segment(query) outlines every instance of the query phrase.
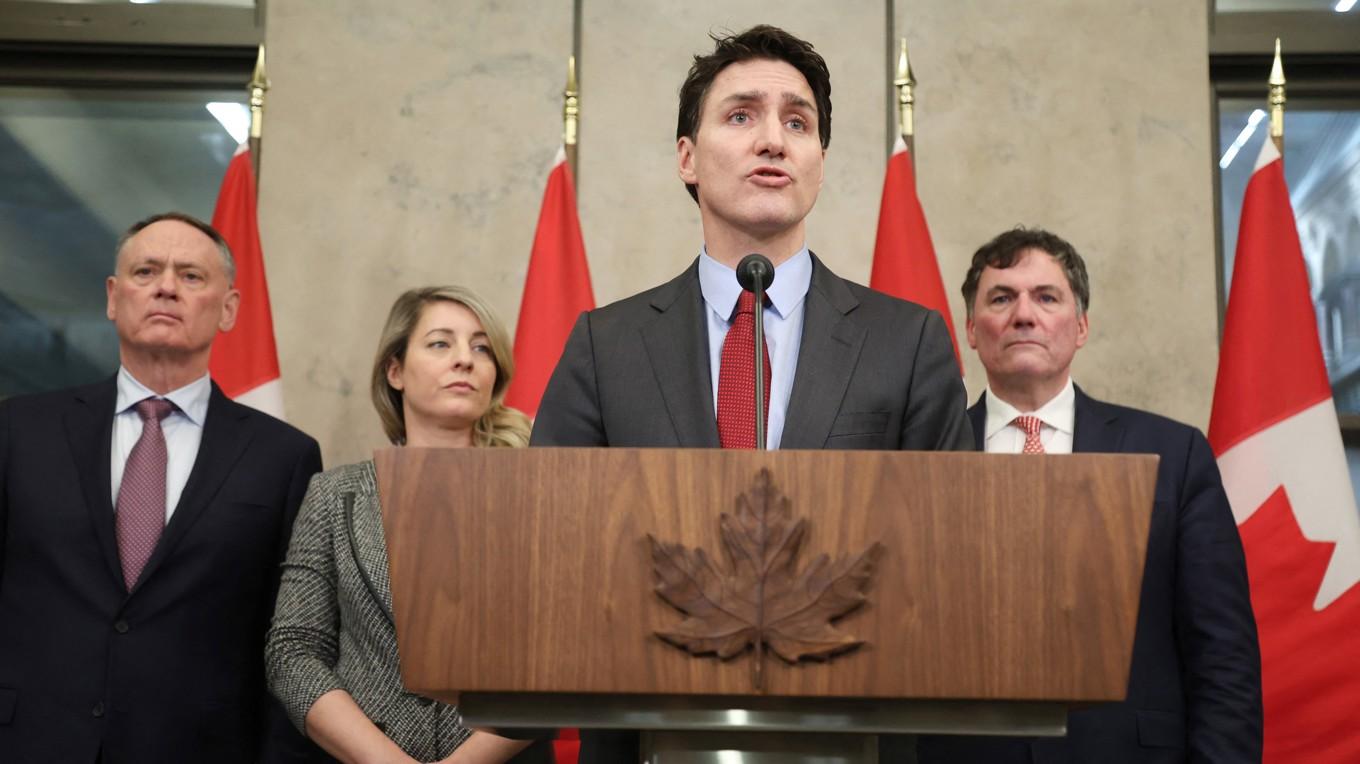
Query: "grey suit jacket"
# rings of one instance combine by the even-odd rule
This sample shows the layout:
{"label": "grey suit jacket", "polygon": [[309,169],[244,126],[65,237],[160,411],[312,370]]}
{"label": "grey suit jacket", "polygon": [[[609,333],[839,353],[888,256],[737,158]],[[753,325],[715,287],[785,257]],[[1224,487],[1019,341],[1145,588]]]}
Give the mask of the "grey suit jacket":
{"label": "grey suit jacket", "polygon": [[[803,333],[781,449],[825,449],[972,450],[972,434],[966,415],[966,394],[943,320],[937,313],[838,278],[813,254],[813,273],[806,301]],[[705,316],[696,260],[684,273],[666,284],[580,316],[540,403],[532,438],[534,446],[718,447]]]}
{"label": "grey suit jacket", "polygon": [[320,696],[336,688],[346,690],[370,719],[407,753],[421,762],[445,757],[470,734],[454,707],[407,692],[401,683],[395,630],[392,619],[388,560],[373,462],[369,461],[328,470],[313,477],[298,515],[284,566],[274,619],[267,638],[266,667],[270,690],[281,700],[294,724],[305,732],[304,717]]}

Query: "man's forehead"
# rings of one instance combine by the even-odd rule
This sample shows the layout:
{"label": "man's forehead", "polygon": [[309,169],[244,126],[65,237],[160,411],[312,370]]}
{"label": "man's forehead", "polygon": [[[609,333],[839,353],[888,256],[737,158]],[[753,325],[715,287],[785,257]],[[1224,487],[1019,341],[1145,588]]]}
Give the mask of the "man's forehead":
{"label": "man's forehead", "polygon": [[815,109],[814,96],[810,85],[802,73],[790,63],[779,59],[758,58],[735,62],[726,67],[714,78],[710,94],[712,103],[731,99],[750,100],[765,99],[773,95],[785,102],[800,101]]}

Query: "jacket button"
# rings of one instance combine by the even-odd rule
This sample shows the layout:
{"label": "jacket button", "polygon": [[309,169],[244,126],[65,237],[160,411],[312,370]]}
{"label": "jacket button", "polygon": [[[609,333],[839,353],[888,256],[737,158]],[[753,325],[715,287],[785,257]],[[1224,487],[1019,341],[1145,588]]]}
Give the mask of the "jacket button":
{"label": "jacket button", "polygon": [[117,633],[121,634],[125,634],[129,631],[129,627],[128,623],[124,620],[118,620],[114,625],[114,629]]}
{"label": "jacket button", "polygon": [[97,702],[92,709],[92,715],[97,718],[99,718],[103,716],[105,712],[105,705],[101,702]]}

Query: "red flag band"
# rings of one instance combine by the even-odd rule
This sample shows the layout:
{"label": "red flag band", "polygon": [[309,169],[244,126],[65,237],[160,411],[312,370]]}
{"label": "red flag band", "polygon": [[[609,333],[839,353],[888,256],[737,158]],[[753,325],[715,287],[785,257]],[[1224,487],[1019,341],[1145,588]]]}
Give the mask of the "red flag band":
{"label": "red flag band", "polygon": [[226,396],[279,418],[284,416],[279,366],[257,220],[255,179],[249,151],[243,143],[230,162],[219,193],[212,224],[225,238],[233,254],[236,268],[235,285],[242,295],[236,325],[230,332],[219,333],[214,341],[210,358],[210,374]]}
{"label": "red flag band", "polygon": [[515,376],[506,397],[506,404],[534,416],[551,374],[561,354],[570,331],[580,313],[594,308],[593,294],[577,210],[573,179],[564,152],[560,150],[548,178],[527,273],[514,342]]}
{"label": "red flag band", "polygon": [[945,321],[957,359],[959,351],[950,309],[924,213],[917,194],[912,160],[900,136],[890,160],[885,175],[870,283],[871,288],[924,306],[940,313]]}

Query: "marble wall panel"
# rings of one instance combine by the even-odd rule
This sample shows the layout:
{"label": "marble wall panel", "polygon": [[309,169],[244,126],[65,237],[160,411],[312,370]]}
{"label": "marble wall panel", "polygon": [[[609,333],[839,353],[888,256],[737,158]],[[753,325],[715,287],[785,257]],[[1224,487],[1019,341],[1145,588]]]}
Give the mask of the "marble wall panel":
{"label": "marble wall panel", "polygon": [[[1091,394],[1166,414],[1203,428],[1207,425],[1217,361],[1217,307],[1214,236],[1213,169],[1205,2],[1158,0],[1134,4],[1038,0],[1015,5],[973,0],[895,0],[895,27],[908,39],[917,80],[918,182],[962,341],[964,307],[957,291],[974,250],[993,235],[1018,224],[1045,226],[1070,240],[1086,259],[1092,282],[1089,343],[1077,356],[1073,377]],[[982,391],[986,378],[973,353],[967,352],[966,379],[972,396]]]}

